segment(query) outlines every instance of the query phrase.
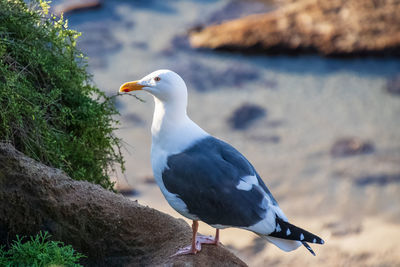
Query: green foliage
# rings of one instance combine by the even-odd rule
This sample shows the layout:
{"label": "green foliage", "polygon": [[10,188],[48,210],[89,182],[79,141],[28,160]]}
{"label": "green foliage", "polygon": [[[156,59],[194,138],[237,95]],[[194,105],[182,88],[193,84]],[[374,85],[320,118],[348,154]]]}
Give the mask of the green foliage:
{"label": "green foliage", "polygon": [[86,59],[76,47],[76,40],[80,34],[74,30],[68,29],[66,20],[48,15],[48,2],[35,0],[29,1],[27,5],[23,0],[0,0],[0,140],[10,142],[20,151],[45,164],[62,169],[74,179],[91,181],[111,190],[113,186],[108,176],[117,162],[123,169],[123,160],[120,150],[120,140],[112,134],[118,122],[113,117],[118,114],[112,98],[108,97],[91,83],[87,68]]}
{"label": "green foliage", "polygon": [[63,242],[55,241],[49,241],[50,236],[47,232],[43,233],[41,232],[35,236],[31,236],[30,240],[26,242],[23,242],[23,237],[21,238],[17,236],[17,240],[14,240],[9,250],[5,252],[4,247],[0,247],[0,266],[28,266],[32,267],[51,266],[82,266],[78,263],[79,259],[85,256],[77,252],[69,245],[65,246]]}

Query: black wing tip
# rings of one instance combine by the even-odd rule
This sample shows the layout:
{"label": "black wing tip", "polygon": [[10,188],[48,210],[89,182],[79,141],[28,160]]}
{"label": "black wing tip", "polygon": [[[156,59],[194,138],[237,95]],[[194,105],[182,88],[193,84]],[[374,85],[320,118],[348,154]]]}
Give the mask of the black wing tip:
{"label": "black wing tip", "polygon": [[[318,237],[317,238],[313,238],[312,242],[313,244],[317,244],[321,245],[325,244],[325,241],[322,239]],[[307,242],[311,242],[309,239]]]}
{"label": "black wing tip", "polygon": [[307,250],[314,256],[316,256],[315,252],[313,250],[306,242],[302,241],[302,243]]}
{"label": "black wing tip", "polygon": [[272,233],[270,235],[275,237],[292,240],[295,240],[303,242],[307,242],[315,244],[321,244],[321,245],[325,243],[324,240],[317,236],[303,229],[291,224],[288,222],[284,221],[280,218],[276,216],[276,230]]}

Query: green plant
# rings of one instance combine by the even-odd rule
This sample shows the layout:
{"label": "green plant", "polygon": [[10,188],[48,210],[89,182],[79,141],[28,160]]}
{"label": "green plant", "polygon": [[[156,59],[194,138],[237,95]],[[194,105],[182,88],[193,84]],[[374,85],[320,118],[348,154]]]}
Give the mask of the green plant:
{"label": "green plant", "polygon": [[7,254],[5,250],[4,251],[4,246],[1,246],[0,244],[0,266],[6,266],[7,262]]}
{"label": "green plant", "polygon": [[28,1],[18,0],[0,0],[0,140],[11,142],[18,150],[43,163],[63,170],[74,179],[91,181],[111,190],[113,186],[108,177],[118,163],[123,168],[120,140],[112,133],[118,123],[114,117],[118,114],[112,97],[108,97],[91,83],[91,78],[87,71],[87,60],[76,47],[76,40],[80,34],[74,30],[68,29],[66,20],[48,14],[48,2],[35,0]]}
{"label": "green plant", "polygon": [[62,242],[49,240],[50,236],[47,232],[41,232],[35,236],[31,236],[30,240],[26,242],[23,242],[24,237],[20,238],[19,235],[12,243],[9,250],[5,252],[4,247],[0,247],[0,266],[28,266],[32,267],[51,266],[82,266],[78,263],[79,259],[85,256],[75,251],[70,245],[66,245]]}

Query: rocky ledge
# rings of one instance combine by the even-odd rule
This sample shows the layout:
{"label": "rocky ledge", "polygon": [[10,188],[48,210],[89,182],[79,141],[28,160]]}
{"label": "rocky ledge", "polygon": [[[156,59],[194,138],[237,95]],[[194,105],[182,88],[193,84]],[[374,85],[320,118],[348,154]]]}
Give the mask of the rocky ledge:
{"label": "rocky ledge", "polygon": [[9,144],[0,143],[0,245],[8,245],[17,235],[32,235],[41,230],[49,232],[55,240],[59,240],[71,245],[78,251],[89,257],[82,263],[91,266],[247,266],[224,247],[204,246],[202,251],[195,255],[182,256],[169,258],[179,248],[190,243],[191,235],[191,229],[185,221],[177,219],[156,210],[141,205],[122,196],[106,190],[97,185],[82,181],[73,180],[60,170],[48,167],[29,158],[17,151]]}
{"label": "rocky ledge", "polygon": [[276,10],[267,13],[248,16],[216,25],[212,25],[196,31],[191,31],[189,36],[191,47],[198,48],[217,49],[243,52],[282,53],[289,53],[294,54],[308,52],[316,52],[328,56],[351,56],[374,55],[380,56],[393,55],[400,56],[400,2],[395,0],[333,0],[329,1],[321,0],[286,0],[281,2]]}

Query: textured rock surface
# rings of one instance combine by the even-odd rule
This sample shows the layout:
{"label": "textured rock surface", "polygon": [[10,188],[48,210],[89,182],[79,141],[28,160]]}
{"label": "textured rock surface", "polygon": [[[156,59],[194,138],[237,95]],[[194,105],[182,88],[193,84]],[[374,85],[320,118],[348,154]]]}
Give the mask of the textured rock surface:
{"label": "textured rock surface", "polygon": [[219,24],[210,26],[196,32],[190,32],[190,42],[193,47],[232,50],[238,50],[246,52],[265,52],[274,53],[289,52],[293,53],[304,52],[318,52],[325,55],[339,55],[343,56],[358,55],[400,55],[400,2],[395,0],[335,0],[331,1],[317,0],[308,0],[292,1],[283,1],[277,10],[268,13],[253,15]]}
{"label": "textured rock surface", "polygon": [[231,253],[222,247],[216,247],[204,246],[202,251],[196,255],[168,258],[180,247],[189,244],[191,236],[191,229],[183,220],[179,220],[151,208],[145,207],[122,196],[105,190],[99,186],[81,181],[74,181],[59,170],[38,163],[18,152],[9,144],[0,143],[0,244],[9,244],[16,234],[23,235],[30,235],[42,230],[49,231],[55,240],[60,240],[71,245],[77,250],[87,255],[88,259],[85,264],[93,266],[157,266],[161,265],[174,266],[245,266],[245,264]]}

